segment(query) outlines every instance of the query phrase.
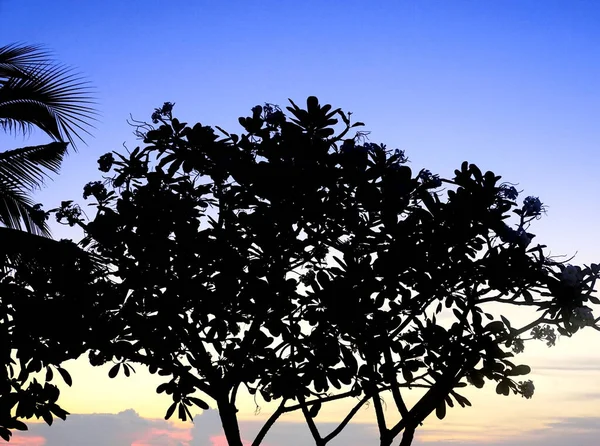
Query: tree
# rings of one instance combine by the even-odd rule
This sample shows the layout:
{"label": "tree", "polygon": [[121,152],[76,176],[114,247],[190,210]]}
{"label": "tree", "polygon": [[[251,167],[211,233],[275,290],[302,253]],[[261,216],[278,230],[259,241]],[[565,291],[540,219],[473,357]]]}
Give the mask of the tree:
{"label": "tree", "polygon": [[[58,172],[69,143],[75,148],[75,139],[82,141],[82,133],[89,134],[90,122],[95,116],[88,84],[69,68],[55,62],[47,51],[38,46],[12,44],[0,48],[0,126],[5,132],[27,134],[34,128],[38,128],[55,141],[49,144],[4,151],[0,155],[0,224],[8,228],[23,229],[32,234],[50,236],[44,214],[33,202],[29,194],[33,190],[40,187],[49,176]],[[10,232],[0,231],[1,236],[4,240]]]}
{"label": "tree", "polygon": [[[0,48],[0,127],[6,132],[28,134],[34,127],[39,129],[55,141],[48,144],[3,151],[0,155],[0,226],[0,280],[0,334],[3,364],[0,381],[0,436],[8,440],[11,428],[22,429],[27,427],[17,419],[36,415],[51,423],[53,414],[64,418],[67,413],[54,404],[58,395],[58,388],[48,383],[43,386],[36,380],[29,380],[29,374],[42,370],[37,359],[39,354],[46,365],[55,364],[58,371],[69,384],[70,376],[58,366],[64,361],[81,355],[72,341],[67,350],[60,350],[60,342],[72,334],[72,325],[64,306],[66,297],[85,290],[91,276],[86,274],[85,288],[65,290],[64,283],[59,291],[55,289],[71,273],[77,277],[77,271],[100,272],[99,264],[94,256],[84,252],[70,241],[57,242],[51,239],[46,214],[31,198],[31,192],[44,184],[45,179],[58,172],[69,143],[75,148],[75,138],[82,141],[81,134],[88,133],[89,124],[94,115],[86,83],[71,70],[53,61],[49,53],[37,46],[9,45]],[[35,297],[35,290],[38,286],[53,295],[47,302]],[[49,325],[60,321],[64,326],[53,328],[51,337],[37,337]],[[56,308],[63,304],[63,311],[52,315],[43,313],[46,307]],[[52,379],[52,369],[48,367],[47,379]],[[18,404],[15,418],[10,410]]]}
{"label": "tree", "polygon": [[[88,350],[91,365],[114,363],[108,376],[130,375],[136,363],[167,379],[156,389],[174,397],[165,418],[177,412],[182,421],[191,417],[190,405],[206,409],[210,400],[218,409],[229,446],[242,445],[236,414],[236,400],[240,387],[265,400],[280,403],[252,444],[258,445],[283,412],[302,411],[317,446],[323,446],[340,433],[364,404],[373,403],[380,433],[380,446],[386,446],[402,434],[401,446],[410,445],[416,428],[433,412],[442,419],[448,407],[471,405],[459,390],[468,384],[481,388],[487,380],[495,382],[498,394],[532,397],[533,383],[515,380],[529,372],[529,367],[511,362],[529,340],[542,339],[552,346],[558,333],[568,337],[585,327],[599,328],[589,306],[600,302],[592,293],[600,268],[569,266],[545,255],[543,245],[533,245],[529,226],[545,212],[541,200],[528,196],[519,207],[517,189],[466,161],[450,180],[423,170],[413,175],[403,152],[368,142],[363,131],[351,136],[351,116],[309,96],[306,110],[291,103],[288,117],[274,105],[252,108],[252,116],[239,118],[245,132],[241,136],[198,124],[191,127],[172,116],[172,104],[166,103],[152,115],[154,127],[141,129],[146,146],[127,154],[109,153],[99,159],[99,169],[109,175],[84,187],[84,199],[91,198],[98,211],[92,221],[83,220],[79,207],[68,201],[56,211],[59,221],[84,228],[83,246],[103,259],[110,274],[94,274],[90,268],[70,268],[87,294],[77,297],[90,327],[77,333],[76,352]],[[47,276],[16,267],[14,274],[45,305],[45,315],[61,313],[45,295],[76,299]],[[322,405],[343,398],[354,405],[334,431],[322,434],[315,423]],[[502,313],[512,307],[535,313],[530,324],[515,328]],[[56,351],[68,350],[71,337],[54,339],[52,323],[36,336],[54,340]],[[32,340],[36,371],[50,363],[46,347]],[[391,398],[398,412],[395,424],[385,419],[382,398]],[[403,396],[413,388],[425,392],[415,405],[409,408]],[[16,285],[7,306],[19,315]],[[47,291],[42,284],[49,281],[55,288]]]}

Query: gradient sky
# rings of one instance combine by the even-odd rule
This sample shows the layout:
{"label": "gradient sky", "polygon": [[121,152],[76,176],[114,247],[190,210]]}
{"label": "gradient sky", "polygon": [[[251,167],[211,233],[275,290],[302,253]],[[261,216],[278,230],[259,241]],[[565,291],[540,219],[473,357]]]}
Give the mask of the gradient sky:
{"label": "gradient sky", "polygon": [[[0,45],[16,42],[42,43],[54,51],[57,58],[83,72],[96,88],[100,118],[87,146],[67,158],[62,175],[36,196],[48,209],[69,198],[82,202],[81,189],[86,182],[100,178],[95,160],[104,152],[137,146],[127,117],[148,120],[153,109],[168,100],[176,103],[175,114],[183,120],[238,130],[237,119],[255,105],[267,102],[285,105],[288,97],[302,103],[309,94],[354,113],[355,118],[366,123],[371,140],[406,150],[414,169],[424,168],[449,176],[466,159],[486,170],[492,170],[549,205],[548,215],[532,229],[554,254],[576,255],[577,263],[600,262],[600,239],[598,235],[600,146],[600,3],[596,0],[516,0],[308,1],[266,0],[158,1],[0,0]],[[600,430],[600,356],[597,332],[584,333],[572,339],[561,339],[553,350],[540,346],[529,347],[520,362],[531,364],[537,393],[533,400],[495,396],[492,385],[471,394],[473,409],[452,409],[445,420],[428,419],[415,443],[442,446],[455,442],[471,445],[596,445]],[[159,381],[141,371],[132,379],[108,380],[105,369],[94,369],[79,360],[68,367],[75,379],[74,388],[63,390],[65,408],[77,415],[51,428],[35,424],[29,434],[18,435],[15,444],[39,446],[67,445],[220,445],[218,423],[213,413],[202,414],[193,427],[160,421],[168,402],[153,393]],[[339,444],[358,446],[375,439],[370,410],[363,411]],[[284,424],[266,440],[270,446],[292,444],[285,432],[293,432],[298,445],[311,444],[308,432],[301,424]],[[28,140],[0,135],[0,150],[46,141],[36,133]],[[254,405],[248,400],[241,406],[245,432],[255,432]],[[338,420],[345,407],[336,406],[323,413],[324,423]],[[58,226],[54,236],[77,238],[79,234]]]}

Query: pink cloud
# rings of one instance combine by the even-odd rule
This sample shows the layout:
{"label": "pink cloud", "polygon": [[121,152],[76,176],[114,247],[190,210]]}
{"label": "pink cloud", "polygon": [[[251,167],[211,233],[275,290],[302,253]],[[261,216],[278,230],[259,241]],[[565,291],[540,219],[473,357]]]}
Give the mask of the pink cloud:
{"label": "pink cloud", "polygon": [[189,446],[192,437],[190,429],[178,428],[174,427],[168,429],[160,428],[151,428],[139,434],[141,437],[134,440],[131,444],[131,446],[154,446],[158,445],[171,446],[176,446],[180,445]]}
{"label": "pink cloud", "polygon": [[11,446],[42,446],[46,443],[46,439],[41,436],[30,436],[26,434],[18,433],[13,433],[13,435],[11,438],[10,443]]}
{"label": "pink cloud", "polygon": [[[225,435],[220,435],[216,436],[210,436],[211,446],[228,446],[228,444]],[[243,440],[243,446],[251,446],[251,442]]]}

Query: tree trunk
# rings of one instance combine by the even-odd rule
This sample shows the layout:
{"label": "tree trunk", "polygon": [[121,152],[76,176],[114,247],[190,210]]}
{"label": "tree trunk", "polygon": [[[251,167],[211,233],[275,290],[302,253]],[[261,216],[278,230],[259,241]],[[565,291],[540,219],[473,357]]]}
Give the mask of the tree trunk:
{"label": "tree trunk", "polygon": [[235,406],[226,401],[217,401],[219,413],[223,429],[227,442],[228,446],[243,446],[236,413],[238,412]]}

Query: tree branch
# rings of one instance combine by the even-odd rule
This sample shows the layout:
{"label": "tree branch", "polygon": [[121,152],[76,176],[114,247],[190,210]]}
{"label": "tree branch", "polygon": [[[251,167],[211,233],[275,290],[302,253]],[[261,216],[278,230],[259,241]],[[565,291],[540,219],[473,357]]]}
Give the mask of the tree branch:
{"label": "tree branch", "polygon": [[404,432],[402,439],[399,445],[400,446],[409,446],[411,445],[414,438],[415,428],[416,427],[412,427],[408,428],[408,426]]}
{"label": "tree branch", "polygon": [[[395,403],[402,417],[408,416],[408,410],[406,405],[401,395],[399,388],[397,379],[396,375],[393,371],[388,374],[393,381],[394,382],[390,382],[392,395]],[[384,352],[385,359],[391,367],[393,363],[392,357],[389,348],[385,348]]]}
{"label": "tree branch", "polygon": [[358,411],[371,397],[366,396],[361,399],[358,404],[355,405],[341,423],[329,434],[323,439],[324,444],[328,443],[328,442],[334,438],[342,431],[355,415]]}
{"label": "tree branch", "polygon": [[271,415],[265,424],[264,424],[252,443],[252,446],[259,446],[270,429],[277,420],[285,411],[285,404],[288,399],[283,399],[276,411]]}
{"label": "tree branch", "polygon": [[308,408],[305,403],[304,396],[298,394],[298,399],[300,402],[301,409],[307,423],[310,431],[314,439],[317,446],[324,446],[323,440],[313,419],[308,410]]}
{"label": "tree branch", "polygon": [[387,428],[386,423],[385,416],[381,402],[380,396],[380,392],[376,391],[376,387],[372,386],[373,389],[375,389],[372,393],[371,397],[372,397],[376,415],[377,423],[381,439],[386,438],[389,432]]}

